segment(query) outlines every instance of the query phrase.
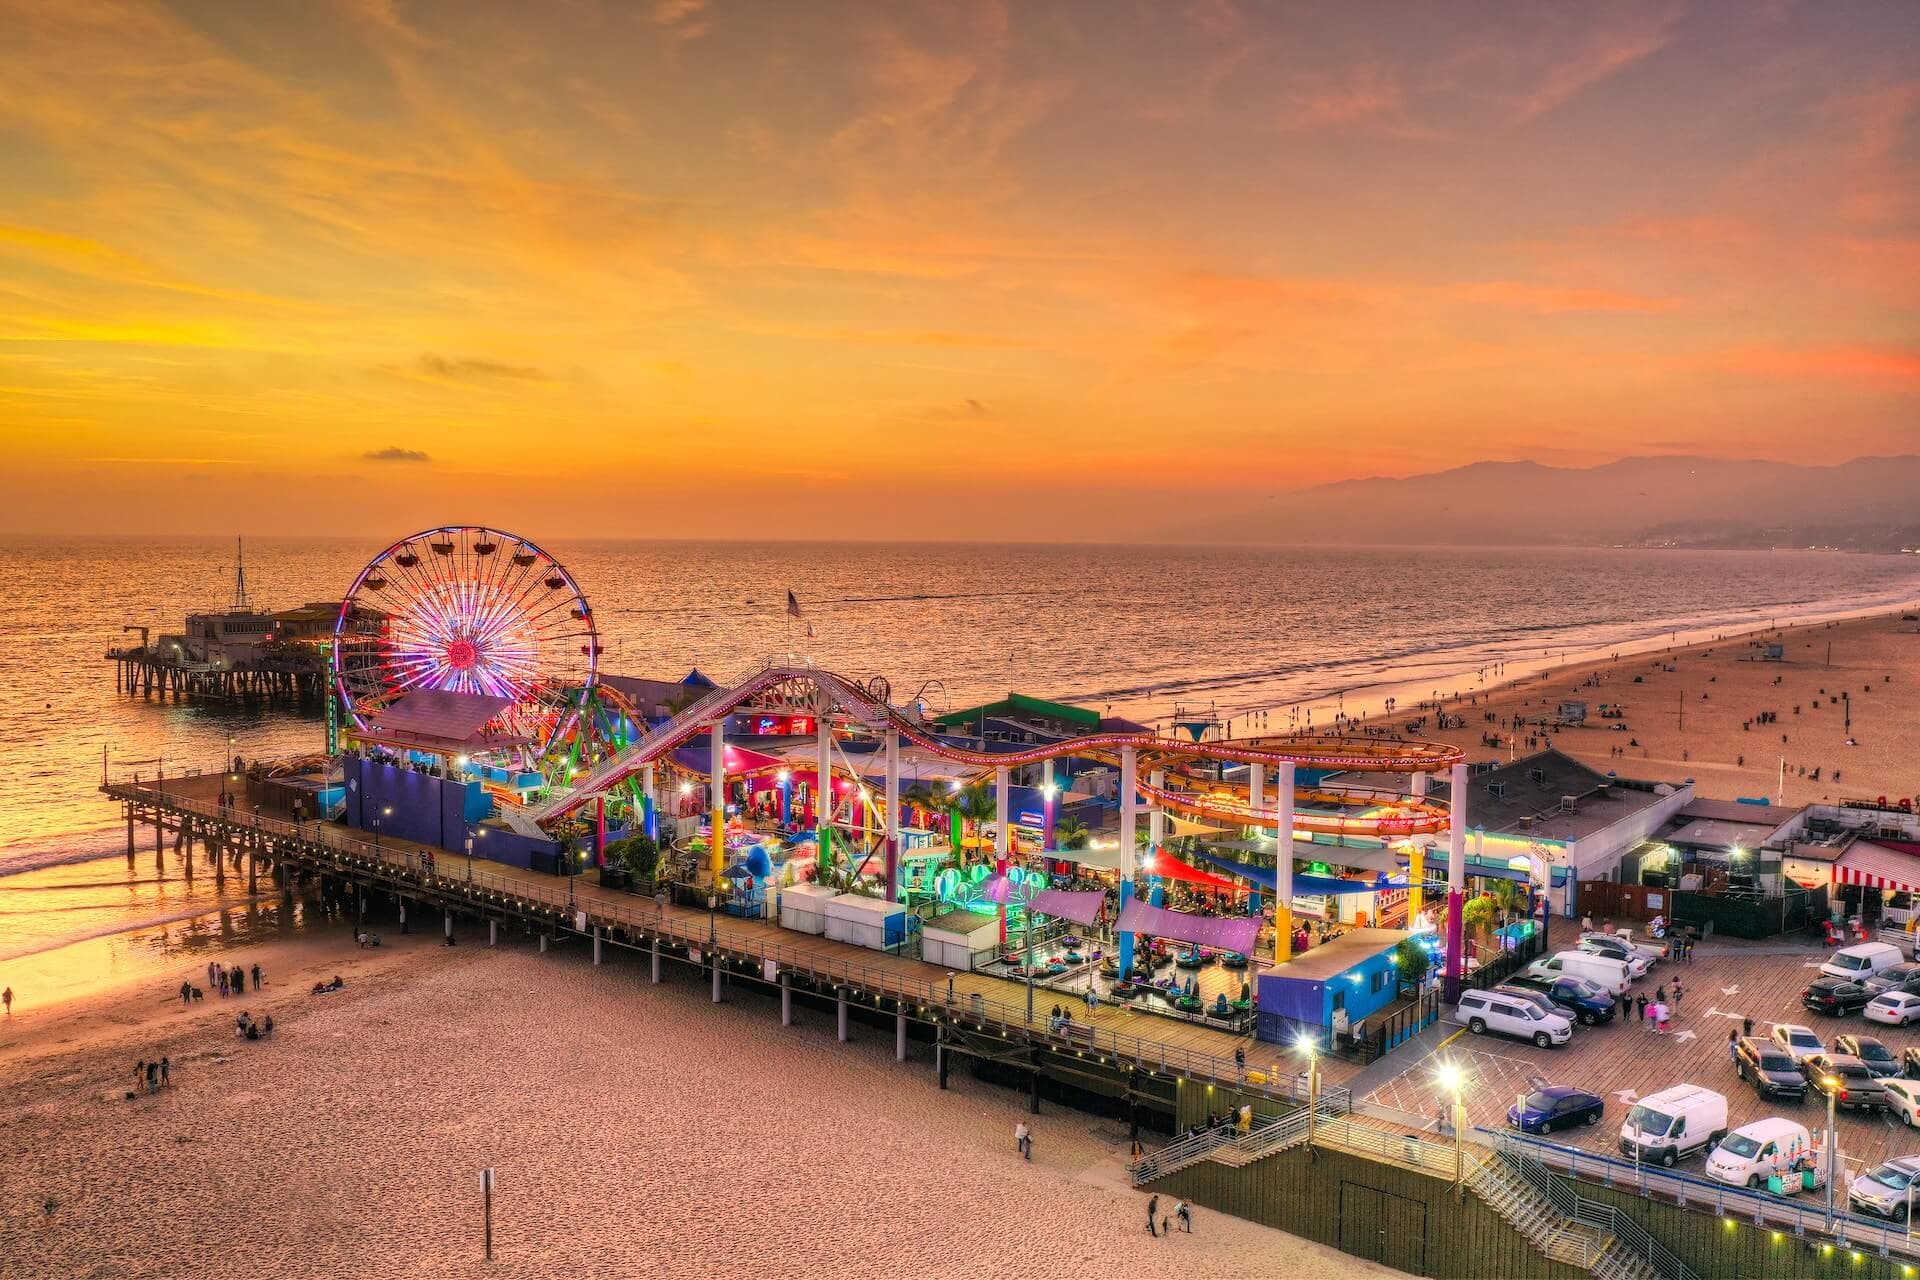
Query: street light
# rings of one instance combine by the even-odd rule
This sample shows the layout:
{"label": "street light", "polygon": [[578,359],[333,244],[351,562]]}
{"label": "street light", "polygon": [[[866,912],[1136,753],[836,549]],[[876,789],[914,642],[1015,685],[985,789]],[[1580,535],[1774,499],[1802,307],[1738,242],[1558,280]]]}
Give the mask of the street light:
{"label": "street light", "polygon": [[1462,1093],[1466,1080],[1465,1073],[1456,1062],[1448,1061],[1437,1069],[1435,1077],[1437,1083],[1450,1094],[1452,1100],[1451,1121],[1454,1132],[1454,1185],[1456,1197],[1463,1193],[1464,1162],[1463,1138],[1464,1122],[1464,1108]]}
{"label": "street light", "polygon": [[1295,1048],[1308,1054],[1308,1114],[1306,1143],[1308,1150],[1312,1152],[1316,1128],[1320,1077],[1318,1045],[1311,1037],[1303,1033],[1296,1039]]}
{"label": "street light", "polygon": [[1821,1076],[1819,1083],[1827,1098],[1827,1127],[1825,1136],[1826,1192],[1826,1228],[1830,1233],[1834,1222],[1837,1148],[1836,1121],[1837,1099],[1844,1083],[1838,1075],[1829,1074]]}

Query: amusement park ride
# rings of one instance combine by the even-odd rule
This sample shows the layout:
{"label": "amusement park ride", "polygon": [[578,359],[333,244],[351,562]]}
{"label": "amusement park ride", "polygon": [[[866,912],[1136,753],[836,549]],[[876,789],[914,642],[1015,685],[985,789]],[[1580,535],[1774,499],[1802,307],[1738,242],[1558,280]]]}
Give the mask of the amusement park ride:
{"label": "amusement park ride", "polygon": [[[767,666],[729,687],[719,687],[654,726],[600,676],[601,640],[586,596],[566,568],[533,542],[478,526],[443,526],[401,538],[363,568],[342,603],[333,639],[332,682],[344,737],[355,744],[420,759],[483,781],[506,825],[529,837],[539,837],[591,810],[603,828],[609,806],[637,817],[652,811],[657,765],[706,734],[710,742],[714,832],[725,832],[725,730],[734,712],[810,717],[818,725],[818,760],[830,778],[839,724],[847,734],[879,741],[888,765],[884,799],[874,798],[889,894],[896,892],[900,813],[899,750],[902,743],[994,782],[1003,809],[1011,769],[1055,761],[1069,758],[1115,765],[1120,771],[1122,898],[1129,893],[1138,817],[1158,810],[1260,830],[1290,841],[1300,833],[1397,841],[1448,833],[1448,955],[1457,956],[1464,830],[1455,813],[1424,798],[1425,777],[1451,770],[1460,795],[1463,751],[1450,745],[1333,738],[1192,739],[1140,731],[1098,732],[1014,751],[978,751],[937,736],[915,714],[895,707],[884,680],[863,683],[811,666]],[[1296,790],[1300,770],[1413,774],[1416,793]],[[1285,959],[1291,933],[1292,859],[1280,856],[1274,874],[1279,958]],[[1271,801],[1258,780],[1245,790],[1219,783],[1220,765],[1249,765],[1254,778],[1272,777]],[[1009,826],[1003,811],[994,850],[1004,864]],[[821,866],[829,864],[830,815],[819,833]],[[713,839],[711,871],[719,879],[726,841]],[[1416,899],[1423,879],[1416,846],[1410,880]]]}

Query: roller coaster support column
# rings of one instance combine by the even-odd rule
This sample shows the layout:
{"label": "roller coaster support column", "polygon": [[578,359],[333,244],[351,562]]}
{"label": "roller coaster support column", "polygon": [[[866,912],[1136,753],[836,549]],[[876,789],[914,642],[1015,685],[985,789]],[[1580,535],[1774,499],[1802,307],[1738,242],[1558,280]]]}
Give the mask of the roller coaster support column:
{"label": "roller coaster support column", "polygon": [[817,865],[823,872],[831,865],[832,853],[831,825],[833,820],[832,757],[833,738],[830,721],[830,707],[823,705],[818,716],[816,785],[815,790],[817,857]]}
{"label": "roller coaster support column", "polygon": [[[995,875],[1003,877],[1007,874],[1011,845],[1010,800],[1010,769],[1005,766],[996,766],[994,774],[994,788],[996,811],[996,825],[994,843]],[[1008,905],[1004,900],[999,907],[999,939],[1003,949],[1007,941]]]}
{"label": "roller coaster support column", "polygon": [[[1158,852],[1165,839],[1165,811],[1156,801],[1149,814],[1149,846]],[[1150,785],[1157,790],[1165,789],[1165,770],[1155,769],[1150,774]]]}
{"label": "roller coaster support column", "polygon": [[1042,815],[1043,831],[1042,848],[1048,850],[1054,849],[1055,799],[1056,792],[1055,779],[1055,761],[1050,758],[1043,762],[1042,799],[1043,804]]}
{"label": "roller coaster support column", "polygon": [[726,719],[723,715],[712,724],[710,747],[710,780],[712,815],[712,834],[710,854],[710,874],[712,883],[717,886],[722,880],[725,868],[727,823],[726,818],[726,776],[724,758],[724,740]]}
{"label": "roller coaster support column", "polygon": [[[1409,843],[1410,847],[1408,881],[1409,885],[1407,923],[1406,928],[1413,928],[1424,906],[1424,848],[1419,837],[1414,837]],[[1412,776],[1412,796],[1417,800],[1423,800],[1427,794],[1429,778],[1427,774],[1415,772]]]}
{"label": "roller coaster support column", "polygon": [[1277,813],[1276,826],[1275,961],[1286,964],[1292,957],[1293,848],[1296,774],[1296,767],[1291,761],[1278,766],[1275,780]]}
{"label": "roller coaster support column", "polygon": [[1462,917],[1465,881],[1467,766],[1463,763],[1454,765],[1451,774],[1447,909],[1445,934],[1446,956],[1443,991],[1445,1000],[1450,1003],[1457,1002],[1460,993],[1464,956]]}
{"label": "roller coaster support column", "polygon": [[1253,762],[1249,767],[1249,808],[1254,811],[1264,808],[1265,778],[1265,765]]}
{"label": "roller coaster support column", "polygon": [[[1137,792],[1137,753],[1134,747],[1123,747],[1121,753],[1119,854],[1118,858],[1119,904],[1122,912],[1132,898],[1136,850]],[[1134,934],[1122,931],[1118,936],[1118,972],[1123,980],[1131,980],[1134,954]]]}
{"label": "roller coaster support column", "polygon": [[897,730],[890,728],[885,732],[885,793],[884,797],[885,835],[886,896],[889,901],[898,900],[898,874],[901,834],[900,807],[900,738]]}
{"label": "roller coaster support column", "polygon": [[654,763],[650,762],[643,767],[643,790],[645,831],[648,836],[658,842],[657,792],[656,767]]}

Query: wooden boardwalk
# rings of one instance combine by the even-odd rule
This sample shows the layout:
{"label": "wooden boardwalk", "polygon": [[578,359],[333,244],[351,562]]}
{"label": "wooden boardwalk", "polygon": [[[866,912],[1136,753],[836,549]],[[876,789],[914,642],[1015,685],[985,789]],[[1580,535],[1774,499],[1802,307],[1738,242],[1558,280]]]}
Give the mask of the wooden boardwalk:
{"label": "wooden boardwalk", "polygon": [[[344,827],[307,821],[296,828],[289,813],[272,809],[220,811],[221,774],[107,785],[105,793],[130,805],[129,850],[134,849],[132,817],[174,828],[191,821],[200,839],[224,830],[256,839],[264,853],[322,869],[380,874],[397,891],[468,914],[526,920],[538,928],[600,938],[613,945],[681,947],[766,973],[765,964],[910,1008],[914,1016],[939,1010],[1060,1047],[1100,1054],[1151,1071],[1234,1085],[1240,1079],[1234,1051],[1244,1050],[1249,1070],[1287,1082],[1278,1088],[1252,1089],[1287,1098],[1305,1065],[1248,1035],[1135,1010],[1125,1002],[1107,1001],[1094,1010],[1060,992],[1035,987],[1033,1023],[1027,1023],[1025,984],[982,973],[952,973],[944,967],[782,928],[772,921],[747,920],[605,888],[590,876],[569,879],[472,859],[401,839],[371,840]],[[1047,1014],[1054,1004],[1071,1005],[1078,1029],[1072,1037],[1047,1033]],[[1358,1067],[1326,1058],[1322,1079],[1336,1086]]]}

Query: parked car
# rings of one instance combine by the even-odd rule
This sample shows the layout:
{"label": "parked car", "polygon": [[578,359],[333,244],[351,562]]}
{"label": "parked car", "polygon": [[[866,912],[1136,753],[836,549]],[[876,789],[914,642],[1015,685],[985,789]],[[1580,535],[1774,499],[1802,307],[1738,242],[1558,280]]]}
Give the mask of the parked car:
{"label": "parked car", "polygon": [[1786,1050],[1770,1041],[1754,1037],[1743,1037],[1737,1042],[1735,1056],[1737,1076],[1753,1086],[1761,1097],[1787,1098],[1803,1102],[1807,1092],[1807,1084],[1794,1059]]}
{"label": "parked car", "polygon": [[1870,1111],[1885,1109],[1888,1104],[1882,1084],[1859,1058],[1846,1054],[1825,1053],[1811,1055],[1802,1062],[1801,1068],[1812,1090],[1824,1097],[1833,1092],[1836,1107],[1846,1110]]}
{"label": "parked car", "polygon": [[1594,984],[1576,977],[1564,977],[1551,980],[1523,975],[1516,977],[1503,986],[1524,988],[1542,993],[1562,1012],[1588,1026],[1612,1020],[1617,1012],[1617,1005],[1613,998]]}
{"label": "parked car", "polygon": [[1834,1053],[1858,1056],[1875,1077],[1881,1079],[1900,1076],[1902,1068],[1900,1060],[1886,1045],[1875,1037],[1849,1034],[1838,1037],[1834,1043]]}
{"label": "parked car", "polygon": [[1908,1217],[1911,1200],[1918,1193],[1912,1189],[1916,1179],[1920,1179],[1920,1156],[1901,1156],[1884,1162],[1855,1179],[1848,1191],[1849,1208],[1854,1212],[1902,1222]]}
{"label": "parked car", "polygon": [[1599,1096],[1569,1085],[1546,1085],[1535,1090],[1507,1110],[1508,1125],[1527,1133],[1546,1133],[1556,1129],[1597,1125],[1604,1114],[1604,1100]]}
{"label": "parked car", "polygon": [[1529,1000],[1487,991],[1469,991],[1461,995],[1458,1006],[1458,1015],[1476,1035],[1492,1031],[1529,1040],[1541,1048],[1568,1043],[1572,1033],[1572,1023],[1564,1014],[1544,1012]]}
{"label": "parked car", "polygon": [[1800,1024],[1776,1023],[1769,1034],[1772,1041],[1789,1055],[1798,1067],[1808,1055],[1825,1053],[1825,1044],[1811,1028]]}
{"label": "parked car", "polygon": [[1774,1117],[1744,1125],[1726,1136],[1709,1154],[1705,1167],[1706,1176],[1730,1186],[1758,1187],[1764,1184],[1768,1176],[1783,1168],[1789,1158],[1795,1158],[1812,1147],[1811,1135],[1805,1126],[1795,1121]]}
{"label": "parked car", "polygon": [[1888,1079],[1880,1081],[1886,1097],[1888,1111],[1899,1117],[1908,1128],[1920,1127],[1920,1083],[1904,1079]]}
{"label": "parked car", "polygon": [[1627,991],[1631,985],[1632,976],[1626,963],[1618,959],[1599,955],[1592,952],[1575,950],[1561,952],[1534,960],[1523,972],[1528,976],[1551,980],[1569,976],[1581,978],[1592,983],[1605,992],[1617,996]]}
{"label": "parked car", "polygon": [[1832,977],[1847,979],[1859,982],[1902,963],[1906,958],[1896,946],[1887,943],[1870,942],[1839,949],[1819,968],[1822,973]]}
{"label": "parked car", "polygon": [[1726,1135],[1727,1109],[1725,1096],[1703,1088],[1682,1083],[1642,1099],[1631,1108],[1618,1136],[1619,1150],[1640,1161],[1655,1161],[1669,1168],[1680,1159],[1705,1150]]}
{"label": "parked car", "polygon": [[1862,1010],[1872,997],[1859,983],[1842,978],[1822,977],[1814,981],[1802,992],[1802,1005],[1811,1011],[1831,1016],[1843,1016]]}
{"label": "parked car", "polygon": [[1861,984],[1876,994],[1891,992],[1920,995],[1920,962],[1903,961],[1864,979]]}
{"label": "parked car", "polygon": [[1605,934],[1583,934],[1578,943],[1578,949],[1588,953],[1620,961],[1627,966],[1630,977],[1636,979],[1645,976],[1652,964],[1652,959],[1629,943]]}
{"label": "parked car", "polygon": [[1903,1026],[1920,1021],[1920,995],[1898,992],[1884,992],[1871,999],[1861,1012],[1867,1020],[1894,1026]]}

